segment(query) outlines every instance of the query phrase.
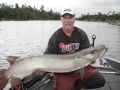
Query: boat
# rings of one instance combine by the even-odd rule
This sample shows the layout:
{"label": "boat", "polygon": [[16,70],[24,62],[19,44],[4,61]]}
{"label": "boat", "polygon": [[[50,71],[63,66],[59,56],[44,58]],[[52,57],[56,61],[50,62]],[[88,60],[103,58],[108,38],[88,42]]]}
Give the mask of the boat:
{"label": "boat", "polygon": [[[108,57],[101,57],[99,58],[95,61],[90,64],[97,69],[104,77],[106,81],[105,85],[103,87],[94,89],[79,89],[77,88],[73,90],[120,90],[120,61],[118,60],[113,59]],[[38,76],[32,80],[25,82],[28,78],[24,78],[21,80],[17,87],[18,87],[22,84],[23,87],[25,88],[19,90],[54,90],[53,87],[53,75],[52,77],[51,73],[48,72],[46,73],[42,76]],[[9,87],[11,87],[9,82],[6,87],[2,90],[16,90]],[[93,43],[92,45],[94,46],[95,35],[93,37]],[[22,83],[21,82],[24,82],[24,84]]]}

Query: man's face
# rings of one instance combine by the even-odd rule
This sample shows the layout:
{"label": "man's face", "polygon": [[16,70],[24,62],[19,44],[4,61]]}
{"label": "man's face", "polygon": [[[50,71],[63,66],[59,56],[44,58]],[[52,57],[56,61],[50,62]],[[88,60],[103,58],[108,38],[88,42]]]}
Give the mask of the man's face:
{"label": "man's face", "polygon": [[74,23],[75,21],[75,17],[69,14],[66,14],[62,16],[61,19],[63,26],[64,29],[67,30],[72,30],[73,28]]}

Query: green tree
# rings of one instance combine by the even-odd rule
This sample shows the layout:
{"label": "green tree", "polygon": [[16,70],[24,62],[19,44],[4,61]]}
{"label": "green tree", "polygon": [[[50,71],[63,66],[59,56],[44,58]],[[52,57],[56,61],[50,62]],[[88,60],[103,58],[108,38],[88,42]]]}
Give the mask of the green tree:
{"label": "green tree", "polygon": [[26,4],[22,5],[22,7],[19,6],[17,2],[15,5],[16,6],[10,5],[5,4],[7,3],[4,3],[0,4],[0,20],[12,20],[10,19],[15,20],[56,20],[60,19],[60,13],[53,12],[51,8],[49,12],[48,10],[48,12],[44,10],[44,6],[42,4],[39,10],[34,6],[34,8],[29,5],[27,6]]}

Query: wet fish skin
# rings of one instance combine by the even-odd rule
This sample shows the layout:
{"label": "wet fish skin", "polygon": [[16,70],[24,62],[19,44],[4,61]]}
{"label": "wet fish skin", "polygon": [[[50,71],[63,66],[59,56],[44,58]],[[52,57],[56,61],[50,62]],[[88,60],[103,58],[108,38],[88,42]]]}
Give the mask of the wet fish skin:
{"label": "wet fish skin", "polygon": [[18,78],[22,78],[30,75],[37,70],[49,72],[55,72],[60,73],[73,71],[84,67],[86,66],[97,59],[100,56],[105,55],[103,54],[107,51],[107,47],[106,49],[105,45],[100,45],[93,48],[90,48],[79,51],[73,54],[61,55],[56,55],[52,54],[52,55],[49,54],[37,56],[33,56],[21,59],[17,61],[13,64],[6,70],[4,74],[7,79],[13,77],[11,76]]}

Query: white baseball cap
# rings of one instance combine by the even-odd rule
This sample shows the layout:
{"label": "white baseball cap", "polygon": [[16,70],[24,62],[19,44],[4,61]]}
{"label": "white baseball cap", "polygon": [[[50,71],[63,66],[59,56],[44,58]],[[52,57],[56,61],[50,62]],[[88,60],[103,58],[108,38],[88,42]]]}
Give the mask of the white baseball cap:
{"label": "white baseball cap", "polygon": [[67,8],[63,10],[61,14],[62,17],[64,14],[69,14],[73,16],[75,16],[75,14],[73,10],[69,8]]}

